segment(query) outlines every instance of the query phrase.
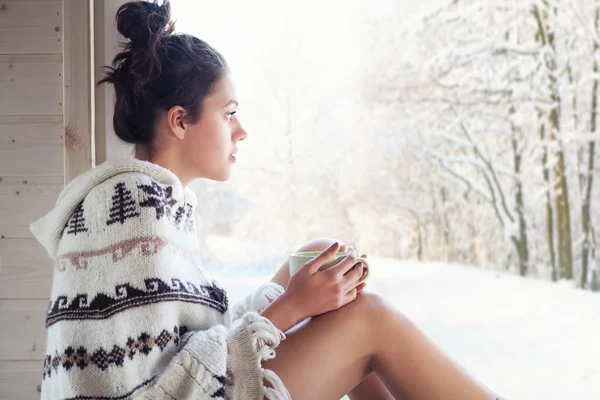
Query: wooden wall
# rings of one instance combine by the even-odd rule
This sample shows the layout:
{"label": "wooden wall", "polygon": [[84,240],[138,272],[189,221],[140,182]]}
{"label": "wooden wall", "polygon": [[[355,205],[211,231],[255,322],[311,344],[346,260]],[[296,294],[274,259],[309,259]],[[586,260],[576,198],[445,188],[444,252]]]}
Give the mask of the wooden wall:
{"label": "wooden wall", "polygon": [[22,400],[39,398],[42,364],[45,348],[45,313],[48,302],[53,266],[48,256],[28,230],[29,224],[47,212],[53,205],[64,184],[93,165],[92,146],[94,139],[92,121],[93,92],[91,81],[90,25],[92,0],[0,0],[0,399]]}

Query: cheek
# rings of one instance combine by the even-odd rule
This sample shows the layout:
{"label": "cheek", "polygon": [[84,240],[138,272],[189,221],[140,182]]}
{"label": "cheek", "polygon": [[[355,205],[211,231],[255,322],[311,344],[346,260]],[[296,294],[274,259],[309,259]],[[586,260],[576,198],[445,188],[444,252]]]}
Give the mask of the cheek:
{"label": "cheek", "polygon": [[210,120],[205,120],[194,129],[189,136],[189,140],[184,141],[183,145],[185,146],[184,152],[187,154],[193,154],[193,158],[200,163],[207,160],[221,158],[223,152],[228,149],[228,144],[231,140],[227,124],[217,118],[213,118]]}

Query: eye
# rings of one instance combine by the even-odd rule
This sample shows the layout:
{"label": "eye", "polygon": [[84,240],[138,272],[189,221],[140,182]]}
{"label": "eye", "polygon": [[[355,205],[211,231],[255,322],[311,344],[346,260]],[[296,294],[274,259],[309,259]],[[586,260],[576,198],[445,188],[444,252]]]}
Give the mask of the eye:
{"label": "eye", "polygon": [[226,113],[226,117],[231,123],[234,113],[235,115],[237,111],[234,111]]}

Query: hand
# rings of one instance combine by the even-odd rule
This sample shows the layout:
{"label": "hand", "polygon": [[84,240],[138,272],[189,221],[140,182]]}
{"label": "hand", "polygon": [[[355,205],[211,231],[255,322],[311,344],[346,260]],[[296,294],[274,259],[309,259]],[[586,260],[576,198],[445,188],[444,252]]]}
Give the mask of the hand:
{"label": "hand", "polygon": [[[340,243],[339,252],[345,252],[353,246],[349,246],[341,241],[329,238],[317,238],[312,240],[296,250],[296,252],[319,251],[323,251],[336,242]],[[365,288],[368,282],[364,282],[357,287],[357,293],[361,293]],[[367,258],[367,254],[362,254],[359,258]],[[364,268],[367,268],[362,264],[360,265]],[[364,273],[363,275],[360,279],[364,278]]]}
{"label": "hand", "polygon": [[[322,251],[326,249],[336,242],[339,243],[339,247],[338,251],[344,252],[348,250],[348,246],[341,241],[329,238],[317,238],[310,241],[294,251],[295,252]],[[288,286],[290,278],[288,261],[286,260],[273,276],[272,281],[286,289]]]}
{"label": "hand", "polygon": [[336,264],[324,271],[318,270],[339,251],[340,245],[336,242],[318,256],[305,264],[290,280],[287,289],[282,296],[291,306],[295,310],[297,322],[309,317],[315,316],[338,309],[354,300],[359,292],[357,284],[363,275],[364,268],[353,268],[356,264],[357,257],[355,248],[350,248],[349,254]]}

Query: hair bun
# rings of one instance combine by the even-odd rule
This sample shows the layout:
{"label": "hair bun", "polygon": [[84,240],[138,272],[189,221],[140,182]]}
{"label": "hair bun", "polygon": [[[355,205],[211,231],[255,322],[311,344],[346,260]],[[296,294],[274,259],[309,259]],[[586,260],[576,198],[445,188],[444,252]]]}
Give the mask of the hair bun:
{"label": "hair bun", "polygon": [[174,28],[170,16],[170,2],[166,0],[160,5],[155,0],[151,2],[147,1],[133,1],[123,4],[118,10],[116,15],[118,31],[126,38],[131,40],[132,44],[140,46],[145,46],[150,42],[153,36],[157,37],[171,33]]}

